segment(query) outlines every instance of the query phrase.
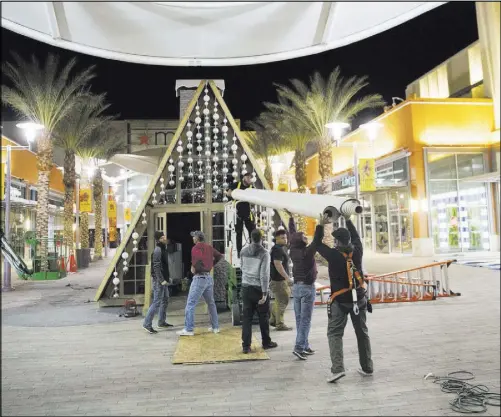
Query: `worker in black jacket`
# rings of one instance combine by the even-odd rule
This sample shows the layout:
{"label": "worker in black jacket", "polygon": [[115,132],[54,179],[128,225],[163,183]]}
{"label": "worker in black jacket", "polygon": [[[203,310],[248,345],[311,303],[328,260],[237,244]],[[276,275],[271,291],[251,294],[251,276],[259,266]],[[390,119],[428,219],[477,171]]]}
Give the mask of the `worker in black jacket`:
{"label": "worker in black jacket", "polygon": [[169,290],[168,286],[170,279],[170,275],[168,265],[168,257],[166,245],[167,241],[165,234],[161,231],[156,231],[154,235],[156,246],[153,252],[151,260],[151,274],[153,294],[153,300],[146,315],[143,325],[143,329],[151,334],[158,333],[152,326],[154,316],[158,309],[158,327],[162,328],[171,327],[166,321],[166,313],[169,297]]}
{"label": "worker in black jacket", "polygon": [[[256,227],[254,215],[251,211],[250,203],[246,202],[235,201],[236,207],[237,218],[235,226],[236,238],[237,256],[240,257],[240,253],[242,249],[243,231],[244,224],[247,230],[249,238],[250,238],[251,233]],[[228,192],[228,196],[231,197],[231,191],[237,189],[244,190],[248,188],[253,188],[251,173],[246,173],[241,175],[240,181],[232,183]]]}
{"label": "worker in black jacket", "polygon": [[[327,221],[326,217],[322,217],[316,228],[314,239],[319,253],[328,263],[328,268],[331,290],[330,304],[328,308],[328,338],[332,365],[331,370],[332,374],[327,382],[335,382],[345,376],[343,352],[343,336],[348,314],[350,315],[357,339],[361,369],[357,371],[364,376],[370,376],[373,372],[373,363],[371,359],[371,348],[367,325],[367,300],[363,286],[362,267],[363,247],[358,233],[351,220],[347,219],[346,224],[347,228],[338,228],[332,234],[334,238],[334,249],[322,243],[324,232],[324,225]],[[354,304],[352,293],[355,288],[357,300]]]}

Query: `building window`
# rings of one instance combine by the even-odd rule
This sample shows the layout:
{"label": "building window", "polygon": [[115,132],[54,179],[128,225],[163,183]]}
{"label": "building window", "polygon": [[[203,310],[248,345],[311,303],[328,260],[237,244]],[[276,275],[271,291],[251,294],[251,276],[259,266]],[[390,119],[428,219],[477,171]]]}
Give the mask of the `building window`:
{"label": "building window", "polygon": [[437,252],[474,251],[489,249],[489,221],[488,192],[487,183],[480,181],[475,181],[475,177],[485,172],[485,154],[481,152],[458,153],[450,152],[437,152],[429,151],[427,156],[428,172],[428,198],[430,202],[430,212],[432,235]]}

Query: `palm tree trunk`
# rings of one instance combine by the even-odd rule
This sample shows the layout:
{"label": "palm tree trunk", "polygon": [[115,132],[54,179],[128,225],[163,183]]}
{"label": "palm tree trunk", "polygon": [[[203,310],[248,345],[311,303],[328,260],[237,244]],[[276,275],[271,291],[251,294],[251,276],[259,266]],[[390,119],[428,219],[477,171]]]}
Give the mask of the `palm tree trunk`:
{"label": "palm tree trunk", "polygon": [[80,238],[81,248],[84,249],[88,249],[89,247],[89,213],[85,212],[80,214]]}
{"label": "palm tree trunk", "polygon": [[[327,179],[332,175],[333,164],[332,161],[332,145],[330,140],[328,137],[322,139],[319,143],[319,172],[321,179],[321,187],[320,194],[327,194],[330,190],[329,191],[330,184]],[[331,247],[333,244],[333,239],[332,235],[333,229],[333,224],[326,224],[324,227],[324,237],[323,242],[327,245]]]}
{"label": "palm tree trunk", "polygon": [[274,189],[273,178],[271,166],[269,161],[266,157],[265,164],[264,176],[269,185],[272,191]]}
{"label": "palm tree trunk", "polygon": [[75,154],[70,150],[65,150],[63,183],[65,187],[64,202],[64,209],[63,232],[67,253],[69,256],[73,251],[73,229],[74,219],[73,215],[74,197],[74,187],[76,178],[75,167]]}
{"label": "palm tree trunk", "polygon": [[[305,153],[303,149],[299,149],[295,151],[295,178],[298,186],[297,191],[299,193],[306,193],[306,160]],[[307,225],[305,217],[298,215],[297,218],[297,230],[301,232],[306,232],[306,227]]]}
{"label": "palm tree trunk", "polygon": [[102,243],[102,204],[103,184],[102,179],[101,172],[99,168],[97,168],[96,173],[94,177],[93,184],[94,212],[95,220],[94,250],[94,255],[96,259],[102,259],[103,246]]}
{"label": "palm tree trunk", "polygon": [[48,255],[48,232],[49,210],[49,188],[50,174],[52,166],[53,148],[49,132],[44,132],[38,143],[37,159],[38,179],[37,189],[36,228],[37,237],[40,241],[40,249],[39,254],[41,262],[40,265],[40,272],[46,272],[49,270]]}

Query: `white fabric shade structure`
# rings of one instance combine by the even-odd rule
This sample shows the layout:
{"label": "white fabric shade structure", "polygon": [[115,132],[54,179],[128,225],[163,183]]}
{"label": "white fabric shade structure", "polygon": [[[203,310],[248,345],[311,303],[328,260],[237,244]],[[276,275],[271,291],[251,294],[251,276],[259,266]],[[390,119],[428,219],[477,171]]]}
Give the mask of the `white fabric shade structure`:
{"label": "white fabric shade structure", "polygon": [[284,60],[319,53],[362,40],[403,23],[444,3],[440,2],[259,2],[102,2],[32,2],[11,1],[2,3],[2,27],[49,44],[78,52],[105,58],[144,64],[175,66],[227,66],[256,64]]}

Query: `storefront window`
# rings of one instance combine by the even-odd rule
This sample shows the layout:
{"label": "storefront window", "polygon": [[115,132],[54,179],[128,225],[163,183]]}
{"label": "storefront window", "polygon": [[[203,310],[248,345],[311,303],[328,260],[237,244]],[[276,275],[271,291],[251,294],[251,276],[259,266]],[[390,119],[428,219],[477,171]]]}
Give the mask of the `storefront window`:
{"label": "storefront window", "polygon": [[460,251],[489,250],[489,215],[487,186],[485,182],[475,181],[472,177],[485,173],[484,152],[470,153],[450,153],[428,152],[428,160],[429,191],[431,227],[435,248],[441,253]]}
{"label": "storefront window", "polygon": [[484,173],[484,154],[458,154],[457,158],[458,178],[465,178],[474,176],[479,175]]}
{"label": "storefront window", "polygon": [[428,154],[428,167],[429,175],[430,179],[456,179],[457,177],[456,163],[455,158],[455,154],[451,153],[444,153],[434,152]]}
{"label": "storefront window", "polygon": [[375,220],[374,224],[375,228],[376,246],[376,252],[383,253],[389,253],[388,228],[388,218],[386,198],[386,193],[373,194],[374,214]]}

